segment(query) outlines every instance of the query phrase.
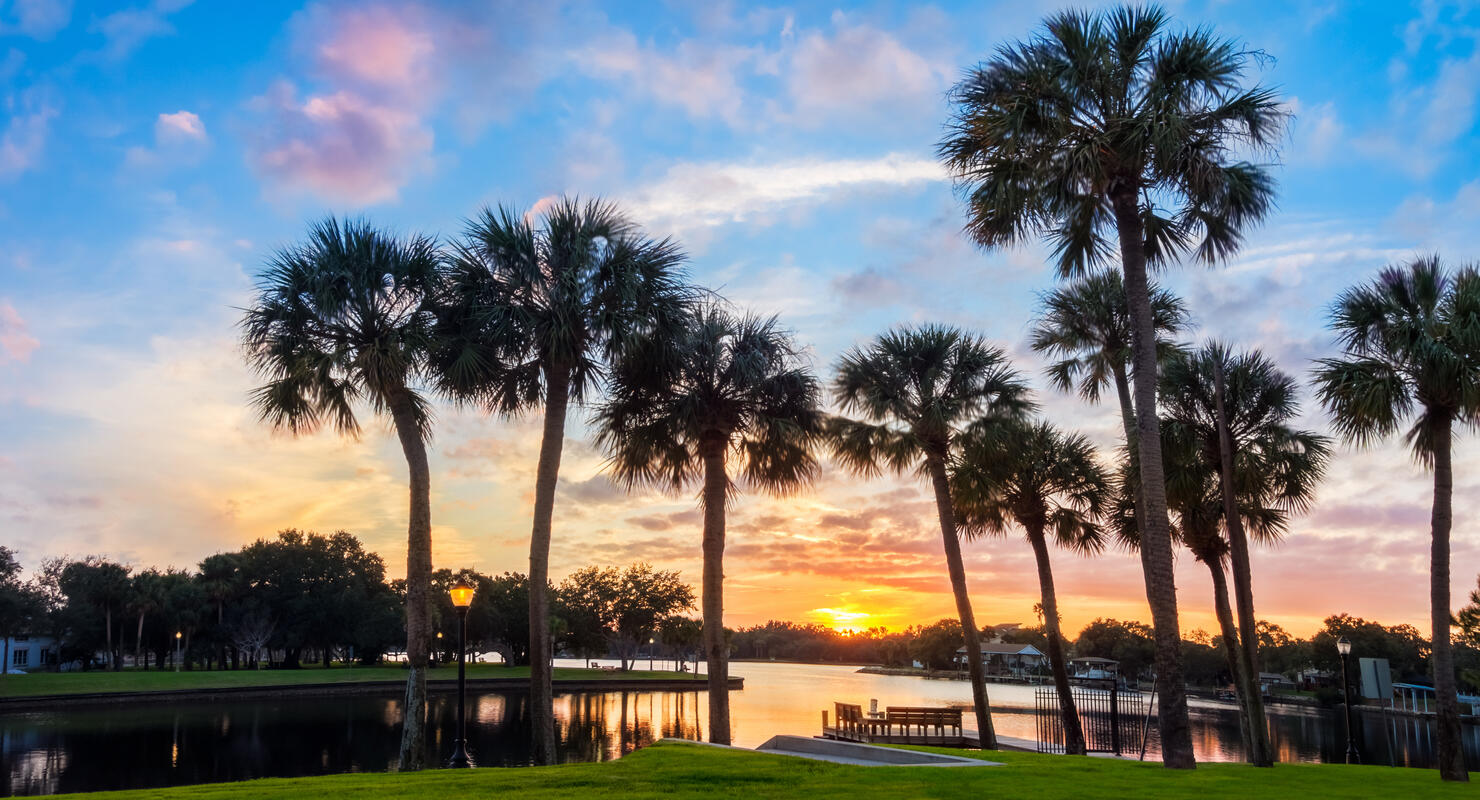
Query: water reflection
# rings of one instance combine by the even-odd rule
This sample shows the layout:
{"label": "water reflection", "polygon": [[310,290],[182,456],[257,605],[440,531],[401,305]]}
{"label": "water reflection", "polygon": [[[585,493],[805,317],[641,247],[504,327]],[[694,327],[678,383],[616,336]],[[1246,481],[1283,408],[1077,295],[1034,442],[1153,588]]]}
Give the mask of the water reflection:
{"label": "water reflection", "polygon": [[[176,785],[263,777],[388,770],[395,764],[402,704],[398,693],[390,694],[77,708],[0,716],[0,795],[21,795]],[[746,690],[731,694],[735,744],[751,747],[778,733],[815,734],[824,708],[839,700],[865,704],[874,697],[883,705],[966,705],[970,699],[965,682],[860,674],[852,667],[736,663],[733,672],[746,678]],[[707,698],[703,692],[612,691],[557,694],[558,756],[562,762],[614,759],[661,737],[701,738],[706,734]],[[515,766],[530,763],[528,698],[521,692],[474,692],[469,699],[469,750],[479,766]],[[1271,715],[1272,741],[1282,761],[1342,761],[1346,749],[1341,716],[1325,710],[1276,708]],[[1366,763],[1430,767],[1435,759],[1432,725],[1425,720],[1362,715],[1360,746]],[[1194,701],[1191,719],[1196,752],[1202,760],[1237,760],[1242,751],[1236,716],[1230,708]],[[1002,735],[1031,739],[1035,732],[1032,687],[992,686],[995,725]],[[451,754],[455,717],[455,694],[438,691],[429,701],[428,761],[439,764]],[[1480,763],[1480,728],[1465,725],[1465,747],[1472,764]],[[1154,723],[1149,727],[1148,759],[1158,758]]]}

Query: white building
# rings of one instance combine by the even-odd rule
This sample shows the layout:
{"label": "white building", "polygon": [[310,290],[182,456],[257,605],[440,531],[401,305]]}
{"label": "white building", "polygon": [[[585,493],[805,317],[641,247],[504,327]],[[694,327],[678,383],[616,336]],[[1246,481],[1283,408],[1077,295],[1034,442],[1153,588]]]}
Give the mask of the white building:
{"label": "white building", "polygon": [[36,670],[55,668],[59,663],[59,643],[50,636],[18,635],[5,639],[0,652],[3,662],[0,672],[25,672]]}

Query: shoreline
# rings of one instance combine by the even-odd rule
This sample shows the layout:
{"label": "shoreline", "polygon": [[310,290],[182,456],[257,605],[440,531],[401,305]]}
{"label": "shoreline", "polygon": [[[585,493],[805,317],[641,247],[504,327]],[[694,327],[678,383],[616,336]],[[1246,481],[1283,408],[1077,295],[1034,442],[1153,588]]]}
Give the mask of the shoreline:
{"label": "shoreline", "polygon": [[[56,694],[0,697],[0,715],[41,710],[58,706],[115,705],[154,701],[246,700],[290,694],[300,696],[333,696],[396,693],[404,690],[406,683],[401,680],[358,681],[253,685],[172,689]],[[579,678],[553,679],[552,684],[556,693],[595,691],[707,691],[707,679],[703,678]],[[489,690],[528,691],[528,677],[469,677],[466,681],[469,690]],[[437,677],[427,680],[428,693],[456,692],[457,679]],[[730,691],[744,689],[744,677],[731,676],[728,682]]]}

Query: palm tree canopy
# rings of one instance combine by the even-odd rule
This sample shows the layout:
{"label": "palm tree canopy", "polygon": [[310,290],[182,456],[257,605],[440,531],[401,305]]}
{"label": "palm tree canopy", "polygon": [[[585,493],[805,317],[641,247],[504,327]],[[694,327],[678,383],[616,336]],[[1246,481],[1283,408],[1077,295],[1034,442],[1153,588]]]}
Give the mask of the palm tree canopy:
{"label": "palm tree canopy", "polygon": [[674,329],[691,302],[692,293],[683,283],[686,257],[673,240],[651,240],[611,202],[562,198],[541,212],[519,213],[507,207],[485,208],[454,245],[449,284],[438,328],[443,343],[435,359],[443,390],[455,398],[477,402],[502,413],[517,414],[544,401],[544,372],[554,366],[570,371],[570,398],[581,401],[627,342],[657,329]]}
{"label": "palm tree canopy", "polygon": [[1115,254],[1113,196],[1134,197],[1139,208],[1148,264],[1164,264],[1189,253],[1209,264],[1225,259],[1238,249],[1244,228],[1262,219],[1273,203],[1274,182],[1266,168],[1238,158],[1240,152],[1269,152],[1279,140],[1286,114],[1272,89],[1243,87],[1245,72],[1260,56],[1205,29],[1176,31],[1164,11],[1154,6],[1133,6],[1101,11],[1067,11],[1051,16],[1035,38],[1003,47],[992,60],[971,70],[953,89],[954,116],[938,150],[972,208],[967,231],[984,247],[1008,245],[1046,235],[1061,276],[1071,276],[1108,261]]}
{"label": "palm tree canopy", "polygon": [[[1292,427],[1290,422],[1299,415],[1298,384],[1258,350],[1236,353],[1214,341],[1195,352],[1167,362],[1160,378],[1160,405],[1170,428],[1168,439],[1177,439],[1177,447],[1197,447],[1199,459],[1217,474],[1221,456],[1215,388],[1215,375],[1220,366],[1224,377],[1224,404],[1233,451],[1235,494],[1254,508],[1287,514],[1307,511],[1330,458],[1332,443],[1328,436]],[[1284,522],[1260,524],[1257,513],[1250,526],[1258,538],[1277,537],[1284,528]]]}
{"label": "palm tree canopy", "polygon": [[1314,378],[1319,396],[1342,437],[1360,444],[1372,443],[1397,431],[1410,416],[1415,419],[1405,436],[1416,459],[1430,465],[1437,435],[1449,435],[1451,421],[1474,425],[1480,412],[1480,272],[1468,265],[1451,274],[1444,269],[1437,256],[1424,256],[1405,266],[1385,268],[1373,282],[1345,291],[1336,302],[1330,319],[1345,351],[1343,358],[1319,359]]}
{"label": "palm tree canopy", "polygon": [[[343,434],[357,436],[360,428],[355,409],[357,401],[367,401],[376,412],[386,411],[392,394],[407,390],[422,377],[432,344],[433,300],[439,287],[441,258],[437,245],[424,235],[401,239],[364,221],[328,219],[311,226],[307,242],[278,251],[262,275],[254,305],[246,311],[242,325],[247,360],[267,382],[253,392],[252,401],[264,421],[297,434],[312,432],[327,421]],[[409,396],[422,439],[430,435],[430,411],[420,394],[411,389]]]}
{"label": "palm tree canopy", "polygon": [[[1117,367],[1128,368],[1131,362],[1132,325],[1122,276],[1116,270],[1097,270],[1049,293],[1042,298],[1042,309],[1033,327],[1030,343],[1034,350],[1058,359],[1046,369],[1054,388],[1067,392],[1077,387],[1079,394],[1089,402],[1097,402],[1104,387],[1110,383]],[[1189,312],[1180,297],[1153,284],[1149,291],[1155,329],[1158,335],[1159,361],[1177,353],[1179,347],[1170,339],[1189,326]]]}
{"label": "palm tree canopy", "polygon": [[1003,350],[957,328],[935,325],[893,329],[861,348],[854,347],[842,357],[832,389],[843,411],[861,416],[861,421],[836,417],[828,421],[827,433],[836,457],[845,467],[862,475],[876,475],[885,467],[899,473],[918,466],[926,455],[946,456],[957,446],[960,434],[969,426],[980,427],[1021,416],[1034,409],[1021,374],[1012,367]]}
{"label": "palm tree canopy", "polygon": [[705,447],[721,448],[738,461],[738,472],[746,483],[778,495],[810,482],[819,471],[814,449],[822,430],[821,388],[787,331],[780,328],[776,319],[734,314],[718,303],[709,303],[671,334],[637,336],[611,369],[607,401],[596,411],[597,439],[610,456],[613,475],[626,486],[652,485],[677,491],[702,479]]}
{"label": "palm tree canopy", "polygon": [[1064,548],[1086,553],[1102,551],[1106,537],[1098,521],[1112,493],[1109,476],[1097,458],[1095,448],[1084,435],[1063,433],[1045,421],[1014,421],[973,433],[966,441],[952,472],[952,492],[962,536],[1003,535],[1011,521],[1026,529],[1045,531]]}

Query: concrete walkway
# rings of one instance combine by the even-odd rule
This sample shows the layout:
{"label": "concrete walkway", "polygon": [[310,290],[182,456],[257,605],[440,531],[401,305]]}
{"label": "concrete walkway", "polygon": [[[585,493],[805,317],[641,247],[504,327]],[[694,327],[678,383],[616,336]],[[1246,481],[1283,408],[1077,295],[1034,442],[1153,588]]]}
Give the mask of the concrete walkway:
{"label": "concrete walkway", "polygon": [[859,766],[908,766],[963,767],[1000,766],[1000,763],[971,758],[878,746],[858,743],[790,735],[778,735],[756,748],[756,751]]}

